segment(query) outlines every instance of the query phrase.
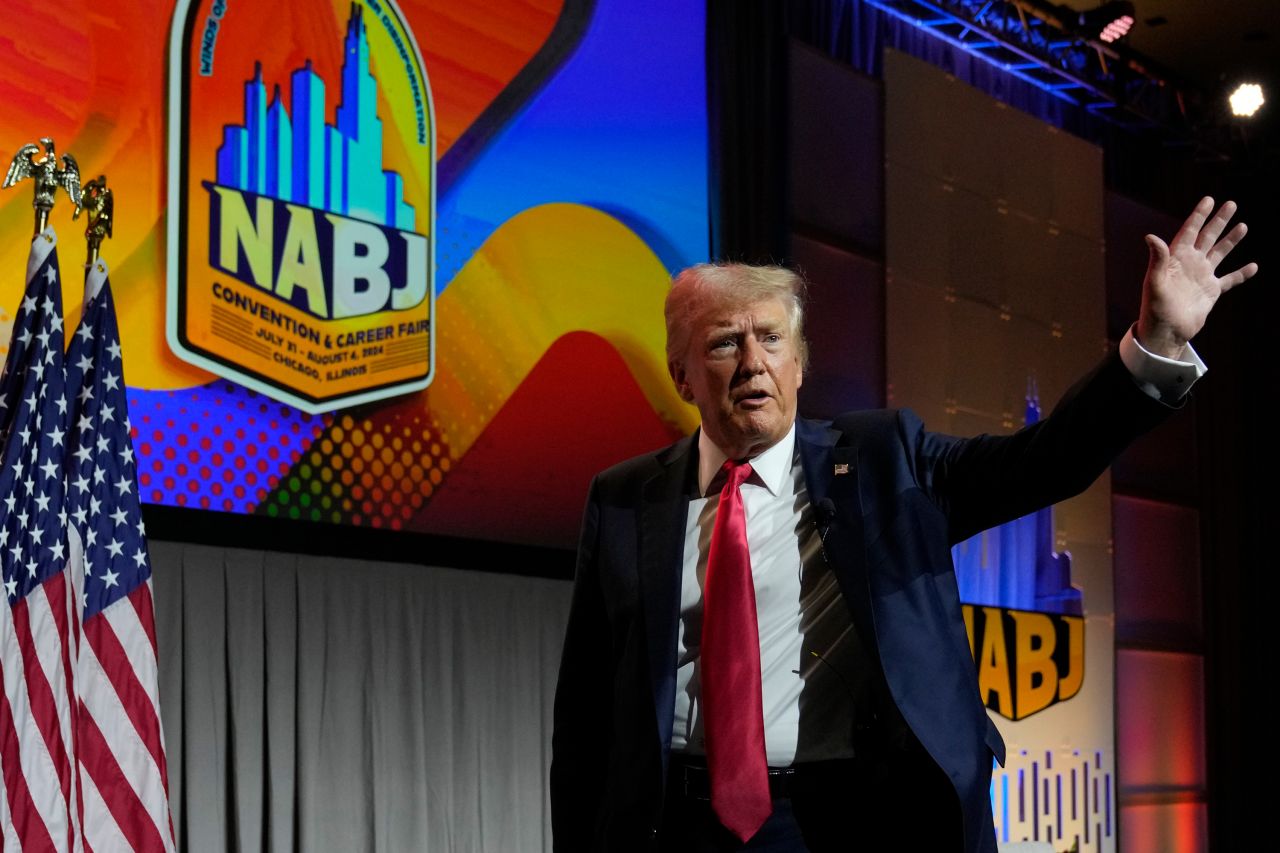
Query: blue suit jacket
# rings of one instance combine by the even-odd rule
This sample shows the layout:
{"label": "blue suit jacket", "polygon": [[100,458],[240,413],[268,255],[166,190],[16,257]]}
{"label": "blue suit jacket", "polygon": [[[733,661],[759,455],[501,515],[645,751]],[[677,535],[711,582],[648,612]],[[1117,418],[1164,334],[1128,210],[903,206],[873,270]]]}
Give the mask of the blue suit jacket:
{"label": "blue suit jacket", "polygon": [[[813,506],[834,507],[823,547],[853,618],[879,662],[891,700],[913,734],[952,781],[964,818],[964,850],[994,853],[996,846],[988,793],[993,758],[1004,762],[1004,746],[979,697],[949,546],[985,529],[1083,491],[1131,440],[1166,416],[1171,408],[1143,394],[1114,354],[1068,392],[1049,417],[1012,435],[962,439],[928,432],[912,412],[883,410],[849,413],[829,422],[797,421],[797,446]],[[661,451],[629,460],[602,473],[593,481],[586,509],[573,596],[555,703],[551,792],[555,850],[649,850],[658,833],[673,719],[683,540],[689,498],[696,490],[696,442],[687,438]]]}

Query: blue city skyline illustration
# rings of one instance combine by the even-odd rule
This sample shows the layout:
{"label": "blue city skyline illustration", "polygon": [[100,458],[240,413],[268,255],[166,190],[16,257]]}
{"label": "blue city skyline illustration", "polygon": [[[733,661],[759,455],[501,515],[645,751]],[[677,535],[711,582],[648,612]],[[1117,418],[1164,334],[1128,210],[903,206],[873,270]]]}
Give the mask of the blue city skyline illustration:
{"label": "blue city skyline illustration", "polygon": [[[1071,554],[1054,552],[1053,507],[1046,508],[982,532],[954,546],[952,550],[961,599],[964,603],[1083,616],[1082,592],[1071,583]],[[1031,381],[1028,391],[1024,421],[1027,426],[1036,423],[1041,413],[1036,385]]]}
{"label": "blue city skyline illustration", "polygon": [[312,70],[311,60],[291,74],[289,109],[284,107],[278,82],[268,104],[261,63],[255,63],[254,76],[245,83],[244,125],[224,125],[223,141],[215,157],[217,184],[405,230],[415,229],[415,208],[403,201],[404,179],[396,172],[383,169],[383,128],[376,112],[377,82],[370,70],[370,51],[360,5],[353,3],[344,43],[340,102],[336,109],[334,125],[325,123],[325,81]]}

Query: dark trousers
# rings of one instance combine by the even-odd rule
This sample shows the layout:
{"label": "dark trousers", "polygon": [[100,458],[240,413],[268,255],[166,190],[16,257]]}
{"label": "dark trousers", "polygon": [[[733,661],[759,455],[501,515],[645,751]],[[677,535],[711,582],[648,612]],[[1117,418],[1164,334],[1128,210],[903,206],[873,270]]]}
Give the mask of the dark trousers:
{"label": "dark trousers", "polygon": [[720,825],[707,798],[685,793],[679,759],[673,758],[671,781],[668,785],[659,849],[692,853],[723,853],[744,850],[772,853],[803,853],[905,851],[944,853],[963,850],[959,802],[949,780],[923,751],[917,750],[871,759],[851,759],[796,766],[785,795],[774,799],[772,816],[745,845]]}

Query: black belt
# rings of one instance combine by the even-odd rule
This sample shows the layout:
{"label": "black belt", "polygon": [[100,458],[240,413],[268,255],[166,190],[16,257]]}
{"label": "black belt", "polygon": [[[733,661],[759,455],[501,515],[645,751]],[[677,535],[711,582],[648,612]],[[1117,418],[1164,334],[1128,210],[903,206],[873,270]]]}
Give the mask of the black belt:
{"label": "black belt", "polygon": [[[697,800],[710,800],[710,778],[708,768],[703,757],[688,757],[672,753],[669,760],[668,795]],[[771,799],[790,798],[795,792],[799,778],[812,770],[816,772],[829,772],[839,766],[847,770],[853,767],[854,759],[839,759],[832,761],[827,761],[768,769],[768,780]]]}

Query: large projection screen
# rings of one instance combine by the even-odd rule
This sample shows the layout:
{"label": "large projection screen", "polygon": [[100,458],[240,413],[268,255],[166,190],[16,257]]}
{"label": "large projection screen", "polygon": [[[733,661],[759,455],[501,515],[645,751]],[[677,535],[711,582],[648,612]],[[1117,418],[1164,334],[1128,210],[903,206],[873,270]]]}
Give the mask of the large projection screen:
{"label": "large projection screen", "polygon": [[[0,156],[44,135],[75,155],[85,177],[106,174],[116,197],[115,235],[102,247],[116,295],[142,499],[162,506],[559,547],[573,545],[587,484],[594,471],[692,430],[695,413],[676,398],[665,376],[661,305],[670,272],[706,258],[709,241],[704,12],[702,3],[568,0],[292,0],[262,4],[224,0],[140,0],[100,12],[78,2],[59,8],[18,0],[8,17],[23,22],[24,38],[0,40]],[[30,229],[30,196],[15,191],[0,195],[1,305],[14,306],[20,296]],[[75,262],[79,228],[65,202],[52,216],[69,262]],[[66,314],[79,315],[79,287],[67,286]]]}

